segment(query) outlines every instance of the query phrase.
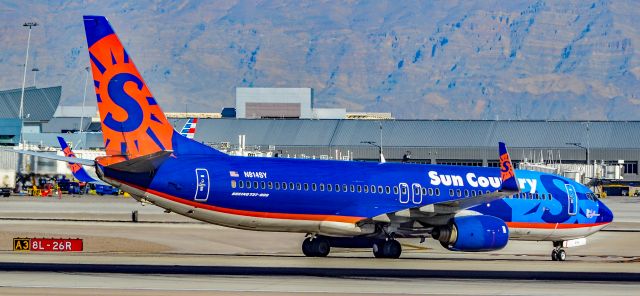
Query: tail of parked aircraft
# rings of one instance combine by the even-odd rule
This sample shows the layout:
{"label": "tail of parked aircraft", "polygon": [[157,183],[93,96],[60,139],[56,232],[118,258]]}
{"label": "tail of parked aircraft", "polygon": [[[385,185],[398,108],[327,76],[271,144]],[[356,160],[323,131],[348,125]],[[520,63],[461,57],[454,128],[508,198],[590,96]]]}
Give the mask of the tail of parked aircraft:
{"label": "tail of parked aircraft", "polygon": [[198,118],[189,118],[187,122],[185,124],[180,133],[183,136],[188,138],[189,139],[193,139],[195,135],[197,122],[198,122]]}
{"label": "tail of parked aircraft", "polygon": [[[77,163],[73,163],[69,162],[68,165],[69,169],[71,170],[74,177],[78,180],[82,182],[90,182],[94,183],[99,182],[91,177],[87,172],[82,166],[81,164]],[[57,137],[61,148],[66,157],[76,158],[76,156],[66,142],[62,137]]]}
{"label": "tail of parked aircraft", "polygon": [[506,147],[505,143],[499,141],[500,172],[502,185],[500,190],[507,191],[520,191],[517,183],[515,174],[511,160]]}
{"label": "tail of parked aircraft", "polygon": [[222,154],[221,152],[197,142],[188,140],[175,131],[165,116],[134,64],[132,60],[106,18],[102,16],[84,16],[84,22],[89,54],[97,99],[97,103],[101,119],[104,144],[107,156],[111,157],[111,163],[132,159],[164,151],[170,151],[174,154]]}

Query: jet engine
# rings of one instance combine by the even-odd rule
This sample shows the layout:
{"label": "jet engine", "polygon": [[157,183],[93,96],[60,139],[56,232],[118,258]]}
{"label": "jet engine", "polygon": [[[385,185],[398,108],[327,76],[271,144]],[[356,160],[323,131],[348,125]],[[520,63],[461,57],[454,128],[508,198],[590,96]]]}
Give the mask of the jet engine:
{"label": "jet engine", "polygon": [[432,235],[434,239],[439,240],[442,246],[452,251],[464,251],[471,252],[492,251],[502,249],[507,245],[509,237],[509,231],[507,226],[503,220],[492,216],[484,215],[476,216],[465,216],[453,218],[448,225],[437,227],[433,229]]}

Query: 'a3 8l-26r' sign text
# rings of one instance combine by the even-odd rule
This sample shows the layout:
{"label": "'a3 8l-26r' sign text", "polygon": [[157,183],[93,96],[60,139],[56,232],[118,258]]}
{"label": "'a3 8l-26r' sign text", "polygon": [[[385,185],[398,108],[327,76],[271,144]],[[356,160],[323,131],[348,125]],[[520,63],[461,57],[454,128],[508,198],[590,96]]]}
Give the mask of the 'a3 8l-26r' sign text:
{"label": "'a3 8l-26r' sign text", "polygon": [[83,239],[71,239],[49,238],[13,238],[13,251],[29,251],[52,252],[78,252],[83,251]]}

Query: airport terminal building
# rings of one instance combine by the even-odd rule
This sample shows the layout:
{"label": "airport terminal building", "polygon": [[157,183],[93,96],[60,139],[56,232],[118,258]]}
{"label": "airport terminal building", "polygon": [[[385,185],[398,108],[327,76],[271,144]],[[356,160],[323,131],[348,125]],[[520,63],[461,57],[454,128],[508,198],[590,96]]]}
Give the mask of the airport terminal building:
{"label": "airport terminal building", "polygon": [[[405,156],[418,163],[488,166],[498,166],[497,146],[499,141],[507,142],[513,160],[516,164],[523,161],[534,162],[593,163],[622,164],[624,181],[640,181],[638,166],[640,159],[640,121],[546,121],[524,120],[519,121],[491,120],[410,120],[380,119],[346,119],[349,113],[343,110],[322,110],[314,112],[312,101],[313,92],[309,89],[278,90],[286,98],[259,101],[264,88],[254,91],[240,90],[236,108],[238,116],[218,118],[199,118],[195,140],[214,146],[232,150],[238,146],[240,135],[245,135],[245,146],[253,151],[268,152],[284,157],[367,160],[378,161],[380,145],[387,161],[401,161]],[[76,108],[58,106],[60,99],[60,87],[39,89],[29,87],[25,93],[25,113],[32,113],[31,117],[25,120],[24,138],[27,143],[57,147],[56,137],[60,135],[84,149],[101,149],[103,145],[99,122],[95,119],[95,106],[81,112]],[[2,145],[14,145],[18,143],[20,122],[17,118],[17,107],[20,95],[19,90],[0,92],[0,97],[14,112],[0,112],[0,138]],[[178,130],[187,120],[183,118],[171,118]],[[278,110],[284,110],[287,116],[279,116]],[[83,133],[79,134],[81,116]],[[282,109],[274,108],[281,104],[287,107]],[[315,116],[324,113],[330,118]],[[272,92],[271,97],[276,97],[279,92]]]}

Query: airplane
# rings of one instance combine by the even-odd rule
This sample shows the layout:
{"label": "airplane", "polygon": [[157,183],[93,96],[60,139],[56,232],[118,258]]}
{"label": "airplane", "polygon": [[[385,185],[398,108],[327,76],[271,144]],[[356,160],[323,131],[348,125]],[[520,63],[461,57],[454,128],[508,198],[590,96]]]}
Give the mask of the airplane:
{"label": "airplane", "polygon": [[[106,18],[102,16],[83,16],[91,66],[102,127],[106,155],[92,160],[45,155],[40,156],[94,166],[99,179],[129,193],[138,201],[153,204],[175,213],[210,223],[235,228],[259,231],[306,233],[307,237],[302,243],[302,254],[311,257],[326,257],[332,248],[370,248],[375,258],[399,258],[403,249],[398,238],[434,238],[445,248],[452,251],[475,252],[501,250],[511,240],[553,241],[552,260],[563,261],[567,258],[564,248],[586,244],[586,237],[600,230],[613,221],[613,213],[585,186],[562,176],[532,171],[514,170],[505,143],[498,144],[499,168],[394,163],[231,156],[181,135],[172,127]],[[32,155],[38,152],[20,151]]]}
{"label": "airplane", "polygon": [[[69,162],[67,165],[76,179],[81,182],[97,184],[108,185],[95,177],[91,176],[84,168],[81,164]],[[71,148],[64,139],[63,137],[58,136],[57,138],[60,145],[61,149],[66,157],[73,158],[77,158],[75,154],[71,149]]]}

